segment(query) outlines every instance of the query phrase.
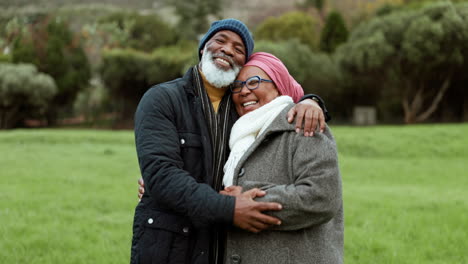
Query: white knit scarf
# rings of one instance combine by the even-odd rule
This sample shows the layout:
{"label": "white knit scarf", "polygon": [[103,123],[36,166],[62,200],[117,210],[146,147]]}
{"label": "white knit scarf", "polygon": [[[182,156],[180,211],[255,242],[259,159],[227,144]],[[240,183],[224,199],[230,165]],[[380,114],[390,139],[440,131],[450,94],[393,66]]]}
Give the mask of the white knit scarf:
{"label": "white knit scarf", "polygon": [[292,98],[288,96],[279,96],[270,102],[255,110],[246,114],[239,118],[232,128],[229,143],[231,151],[228,159],[224,167],[224,175],[223,182],[224,186],[231,186],[233,182],[234,171],[241,158],[255,140],[272,122],[281,111],[289,104],[293,102]]}

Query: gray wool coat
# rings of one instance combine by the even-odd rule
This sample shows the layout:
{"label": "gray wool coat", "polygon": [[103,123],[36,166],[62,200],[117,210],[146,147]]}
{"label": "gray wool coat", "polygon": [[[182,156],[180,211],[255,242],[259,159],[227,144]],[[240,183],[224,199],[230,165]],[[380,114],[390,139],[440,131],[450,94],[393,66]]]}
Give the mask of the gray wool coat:
{"label": "gray wool coat", "polygon": [[343,263],[343,250],[344,228],[341,178],[338,165],[336,144],[328,126],[323,133],[317,133],[312,137],[305,137],[296,133],[293,124],[289,124],[286,119],[286,113],[292,107],[287,107],[277,117],[264,133],[260,135],[240,160],[234,172],[234,184],[242,186],[244,191],[253,188],[260,188],[267,191],[267,196],[255,200],[260,201],[281,203],[284,207],[281,211],[268,213],[282,220],[282,225],[256,234],[235,228],[228,230],[225,257],[225,263],[260,264],[312,263],[317,264],[336,264]]}

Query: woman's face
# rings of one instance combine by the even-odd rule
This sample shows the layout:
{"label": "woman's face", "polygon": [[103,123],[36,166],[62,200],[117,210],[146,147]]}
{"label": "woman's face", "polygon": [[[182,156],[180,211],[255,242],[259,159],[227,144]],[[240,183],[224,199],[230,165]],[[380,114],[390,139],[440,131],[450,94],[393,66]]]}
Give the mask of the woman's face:
{"label": "woman's face", "polygon": [[[261,81],[257,89],[249,90],[244,84],[239,93],[233,93],[232,98],[236,108],[237,113],[241,116],[247,113],[257,109],[273,100],[274,99],[279,96],[279,92],[273,82],[267,82]],[[262,79],[271,80],[271,78],[261,69],[255,66],[247,66],[242,68],[238,76],[237,77],[236,81],[241,81],[243,82],[250,78],[254,76],[258,76]]]}

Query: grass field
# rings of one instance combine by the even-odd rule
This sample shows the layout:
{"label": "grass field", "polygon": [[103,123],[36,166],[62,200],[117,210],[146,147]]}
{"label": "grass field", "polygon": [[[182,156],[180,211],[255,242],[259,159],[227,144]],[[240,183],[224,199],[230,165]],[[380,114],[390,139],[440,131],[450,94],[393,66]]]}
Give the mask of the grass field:
{"label": "grass field", "polygon": [[[0,132],[0,263],[128,263],[133,209],[137,202],[136,192],[139,173],[135,152],[132,132],[97,131],[87,130],[15,130]],[[332,127],[339,148],[341,173],[343,178],[345,213],[345,263],[399,263],[468,263],[468,124],[452,125],[389,126],[369,127]]]}

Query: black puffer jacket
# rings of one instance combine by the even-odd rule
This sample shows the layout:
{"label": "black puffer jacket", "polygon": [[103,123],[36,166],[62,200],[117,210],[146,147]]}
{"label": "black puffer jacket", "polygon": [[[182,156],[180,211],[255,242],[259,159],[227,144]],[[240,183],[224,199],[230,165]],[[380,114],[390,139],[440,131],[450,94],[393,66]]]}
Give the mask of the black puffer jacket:
{"label": "black puffer jacket", "polygon": [[[199,73],[190,69],[182,78],[155,86],[148,90],[141,100],[135,115],[135,139],[140,168],[145,182],[145,194],[135,210],[131,263],[208,263],[212,229],[214,224],[232,224],[235,202],[233,197],[220,195],[211,186],[213,179],[211,165],[213,161],[210,137],[203,113],[200,97],[196,94],[194,85],[201,85],[194,81],[194,75]],[[232,114],[229,129],[237,116]]]}

